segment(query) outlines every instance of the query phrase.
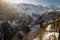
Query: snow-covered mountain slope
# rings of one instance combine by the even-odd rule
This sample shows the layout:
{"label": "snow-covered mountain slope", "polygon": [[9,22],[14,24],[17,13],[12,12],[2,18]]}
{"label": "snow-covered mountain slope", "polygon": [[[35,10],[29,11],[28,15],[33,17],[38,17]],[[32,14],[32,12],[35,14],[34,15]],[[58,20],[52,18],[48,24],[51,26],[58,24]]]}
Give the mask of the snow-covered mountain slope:
{"label": "snow-covered mountain slope", "polygon": [[60,11],[60,7],[58,7],[54,5],[50,5],[46,7],[41,6],[43,5],[37,5],[29,4],[19,3],[21,4],[17,4],[18,9],[23,12],[32,17],[34,21],[38,19],[40,15],[44,14],[48,12],[59,11]]}
{"label": "snow-covered mountain slope", "polygon": [[40,14],[40,15],[47,11],[48,9],[42,6],[43,5],[38,5],[26,4],[22,3],[17,5],[19,9],[23,11],[24,12],[26,12],[26,14],[31,15],[34,13],[36,14]]}

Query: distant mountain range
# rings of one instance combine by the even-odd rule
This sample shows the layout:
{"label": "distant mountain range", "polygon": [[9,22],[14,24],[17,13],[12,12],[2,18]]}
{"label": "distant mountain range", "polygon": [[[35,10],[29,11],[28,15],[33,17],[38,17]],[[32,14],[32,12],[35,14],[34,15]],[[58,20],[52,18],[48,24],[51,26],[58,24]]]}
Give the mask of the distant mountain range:
{"label": "distant mountain range", "polygon": [[22,3],[18,4],[13,4],[6,2],[1,2],[1,4],[0,5],[1,5],[0,9],[2,10],[0,11],[4,11],[1,9],[8,10],[9,10],[13,12],[22,13],[26,13],[26,14],[31,16],[33,14],[37,14],[41,15],[45,13],[46,12],[55,10],[59,10],[60,8],[60,7],[54,6],[56,5],[52,5],[45,7],[44,7],[41,5],[39,5],[27,4]]}
{"label": "distant mountain range", "polygon": [[[6,2],[1,2],[0,6],[1,4],[0,10],[1,8],[0,13],[1,14],[6,14],[4,15],[8,14],[8,15],[13,14],[21,16],[19,15],[26,15],[24,14],[28,15],[34,19],[32,20],[37,20],[37,16],[38,17],[41,15],[46,13],[47,12],[52,12],[56,10],[56,11],[60,11],[60,7],[54,6],[56,5],[52,5],[45,7],[44,7],[41,5],[39,5],[27,4],[22,3],[18,4],[13,4]],[[12,15],[12,16],[13,16],[14,15]]]}
{"label": "distant mountain range", "polygon": [[40,15],[45,13],[46,12],[55,10],[59,10],[60,8],[60,7],[54,6],[56,5],[52,5],[45,7],[41,6],[43,5],[37,5],[29,4],[19,3],[21,4],[17,4],[17,7],[21,10],[23,11],[21,12],[26,12],[27,15],[32,15],[33,13],[37,14],[41,14]]}
{"label": "distant mountain range", "polygon": [[[60,12],[60,7],[54,6],[56,5],[52,5],[45,7],[41,6],[43,5],[37,5],[29,4],[19,3],[21,4],[16,4],[19,10],[20,10],[33,18],[33,20],[37,20],[39,16],[48,12],[58,11],[59,10]],[[38,15],[38,16],[37,17],[37,15]]]}

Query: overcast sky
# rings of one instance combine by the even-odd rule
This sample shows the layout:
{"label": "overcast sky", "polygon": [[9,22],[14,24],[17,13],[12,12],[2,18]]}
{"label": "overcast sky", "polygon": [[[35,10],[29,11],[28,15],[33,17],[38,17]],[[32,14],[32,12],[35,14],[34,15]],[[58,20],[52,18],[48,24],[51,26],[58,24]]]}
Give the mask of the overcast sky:
{"label": "overcast sky", "polygon": [[60,0],[8,0],[12,3],[18,3],[16,4],[22,3],[26,3],[31,4],[40,5],[47,6],[52,4],[55,5],[60,6]]}

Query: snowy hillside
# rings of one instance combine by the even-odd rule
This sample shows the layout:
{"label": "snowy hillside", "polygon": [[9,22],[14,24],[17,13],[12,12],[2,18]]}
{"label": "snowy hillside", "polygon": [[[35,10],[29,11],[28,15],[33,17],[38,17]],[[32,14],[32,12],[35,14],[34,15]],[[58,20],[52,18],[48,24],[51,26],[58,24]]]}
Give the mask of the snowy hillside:
{"label": "snowy hillside", "polygon": [[44,13],[45,11],[46,13],[48,9],[47,9],[41,5],[37,5],[29,4],[24,4],[22,3],[17,5],[19,9],[23,11],[24,13],[25,11],[27,15],[32,15],[33,13],[37,14],[41,14],[40,15]]}

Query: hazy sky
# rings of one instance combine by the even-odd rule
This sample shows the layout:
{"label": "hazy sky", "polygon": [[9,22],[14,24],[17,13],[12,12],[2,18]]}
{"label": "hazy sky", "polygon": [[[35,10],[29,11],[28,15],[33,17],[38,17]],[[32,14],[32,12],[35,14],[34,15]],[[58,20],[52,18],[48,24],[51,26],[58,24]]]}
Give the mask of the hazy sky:
{"label": "hazy sky", "polygon": [[55,5],[60,6],[60,0],[37,0],[39,1],[36,0],[37,5],[38,4],[41,4],[47,6],[52,4]]}
{"label": "hazy sky", "polygon": [[33,4],[46,6],[53,4],[54,5],[60,6],[60,0],[7,0],[10,1],[12,3],[18,3],[16,4],[20,3],[24,3]]}

